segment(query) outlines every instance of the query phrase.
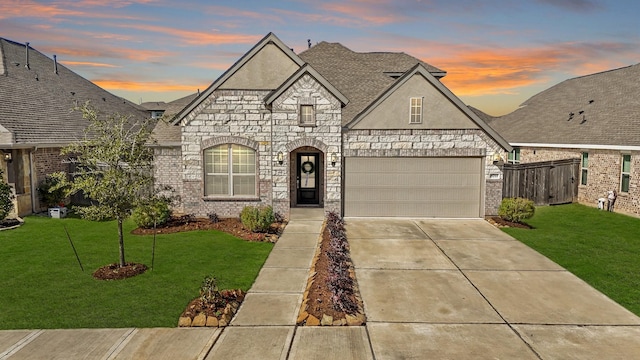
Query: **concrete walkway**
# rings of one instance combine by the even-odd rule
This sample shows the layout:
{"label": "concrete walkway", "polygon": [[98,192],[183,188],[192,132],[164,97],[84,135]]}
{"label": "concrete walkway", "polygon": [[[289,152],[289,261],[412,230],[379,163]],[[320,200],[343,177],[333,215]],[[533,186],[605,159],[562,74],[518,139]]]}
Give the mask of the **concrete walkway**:
{"label": "concrete walkway", "polygon": [[324,216],[322,209],[292,209],[290,222],[270,255],[232,323],[224,329],[193,328],[36,330],[0,331],[0,359],[359,359],[496,359],[640,359],[640,319],[549,260],[482,220],[431,220],[347,219],[347,232],[368,319],[367,327],[297,327],[295,323]]}

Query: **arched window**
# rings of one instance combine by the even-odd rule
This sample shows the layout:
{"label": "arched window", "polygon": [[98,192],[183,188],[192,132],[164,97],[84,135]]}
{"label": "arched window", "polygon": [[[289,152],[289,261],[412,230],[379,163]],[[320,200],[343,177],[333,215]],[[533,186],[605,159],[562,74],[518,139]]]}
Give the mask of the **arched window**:
{"label": "arched window", "polygon": [[205,196],[256,196],[256,154],[255,150],[241,145],[231,144],[223,144],[204,150],[205,177]]}

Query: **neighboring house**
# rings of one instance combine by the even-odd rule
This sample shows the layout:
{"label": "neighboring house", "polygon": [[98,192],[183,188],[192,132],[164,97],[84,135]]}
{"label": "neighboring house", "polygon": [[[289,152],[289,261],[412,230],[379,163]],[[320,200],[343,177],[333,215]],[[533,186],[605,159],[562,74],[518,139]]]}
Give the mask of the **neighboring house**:
{"label": "neighboring house", "polygon": [[476,218],[495,213],[501,199],[502,178],[501,169],[493,164],[494,155],[511,150],[507,142],[469,109],[438,80],[446,73],[405,53],[356,53],[337,43],[322,42],[297,55],[273,34],[268,34],[213,83],[175,116],[172,123],[180,132],[164,138],[165,125],[155,130],[160,144],[156,154],[156,175],[160,183],[174,185],[181,196],[180,211],[202,215],[214,212],[221,216],[237,216],[245,205],[272,205],[276,211],[287,217],[291,207],[316,206],[348,216],[450,217]]}
{"label": "neighboring house", "polygon": [[571,158],[581,158],[581,170],[580,179],[575,179],[578,183],[578,201],[595,206],[599,198],[607,198],[607,191],[618,191],[616,209],[640,216],[640,64],[625,67],[566,80],[530,98],[516,111],[490,121],[490,125],[510,142],[514,149],[507,157],[508,162],[526,163]]}
{"label": "neighboring house", "polygon": [[83,137],[87,123],[79,112],[71,110],[74,106],[83,104],[88,101],[103,114],[121,113],[138,117],[148,117],[150,113],[137,108],[133,103],[113,95],[71,71],[57,62],[55,57],[51,59],[31,47],[5,39],[0,38],[0,154],[3,160],[0,165],[4,172],[4,179],[14,187],[16,193],[15,210],[20,216],[40,211],[45,204],[40,204],[37,188],[47,174],[58,171],[69,171],[69,166],[60,155],[60,148]]}

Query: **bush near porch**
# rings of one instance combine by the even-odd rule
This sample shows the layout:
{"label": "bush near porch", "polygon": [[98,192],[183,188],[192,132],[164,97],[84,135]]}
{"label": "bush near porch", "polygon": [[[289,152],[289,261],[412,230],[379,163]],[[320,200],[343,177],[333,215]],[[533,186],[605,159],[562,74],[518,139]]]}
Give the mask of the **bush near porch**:
{"label": "bush near porch", "polygon": [[[0,329],[76,328],[163,327],[173,327],[184,308],[196,294],[204,276],[214,274],[222,288],[249,290],[273,245],[267,242],[247,242],[215,230],[157,235],[154,269],[125,280],[103,281],[94,279],[91,274],[99,267],[118,261],[117,232],[114,222],[93,222],[73,218],[57,219],[35,216],[25,217],[25,224],[18,229],[0,232],[0,310]],[[127,260],[143,263],[150,267],[153,237],[128,234],[136,225],[130,220],[124,223]],[[67,227],[85,270],[81,271],[62,225]]]}
{"label": "bush near porch", "polygon": [[640,231],[640,219],[621,214],[604,211],[578,204],[536,207],[535,215],[525,222],[536,229],[503,228],[502,230],[544,255],[576,275],[618,303],[640,316]]}

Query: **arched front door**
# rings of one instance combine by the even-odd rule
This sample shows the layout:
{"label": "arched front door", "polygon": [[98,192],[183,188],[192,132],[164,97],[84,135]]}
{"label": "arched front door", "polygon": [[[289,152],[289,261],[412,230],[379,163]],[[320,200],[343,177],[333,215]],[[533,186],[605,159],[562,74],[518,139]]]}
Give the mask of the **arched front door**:
{"label": "arched front door", "polygon": [[304,205],[319,205],[320,193],[320,180],[319,175],[321,170],[320,166],[319,155],[318,153],[308,153],[298,153],[296,165],[297,170],[296,174],[297,188],[296,194],[297,200],[297,204]]}

